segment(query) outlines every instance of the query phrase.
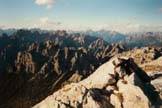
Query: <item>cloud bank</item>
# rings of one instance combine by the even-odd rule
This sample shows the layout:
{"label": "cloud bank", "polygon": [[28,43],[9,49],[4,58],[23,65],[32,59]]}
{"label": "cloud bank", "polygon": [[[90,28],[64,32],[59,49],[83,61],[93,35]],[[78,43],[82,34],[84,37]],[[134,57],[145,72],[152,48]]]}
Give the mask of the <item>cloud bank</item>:
{"label": "cloud bank", "polygon": [[0,29],[2,29],[6,27],[4,25],[0,25]]}
{"label": "cloud bank", "polygon": [[48,9],[52,7],[55,1],[56,0],[35,0],[35,3],[38,5],[42,6],[46,6]]}
{"label": "cloud bank", "polygon": [[34,19],[28,20],[24,20],[26,21],[16,24],[18,23],[8,24],[0,25],[0,28],[39,28],[47,30],[66,30],[81,31],[85,31],[90,29],[95,30],[102,30],[102,29],[106,30],[115,31],[123,33],[136,32],[162,32],[162,24],[142,24],[137,22],[119,23],[99,23],[95,24],[81,23],[65,22],[61,22],[60,19],[55,18],[51,18],[47,16],[45,16],[32,20]]}
{"label": "cloud bank", "polygon": [[52,20],[51,20],[47,17],[43,17],[39,19],[41,24],[48,25],[61,25],[61,23],[60,22],[56,22]]}
{"label": "cloud bank", "polygon": [[63,26],[61,22],[51,19],[48,17],[42,17],[38,19],[37,18],[37,22],[36,20],[34,25],[32,24],[29,26],[31,27],[45,29],[52,30],[56,29],[60,29],[62,28],[59,28]]}

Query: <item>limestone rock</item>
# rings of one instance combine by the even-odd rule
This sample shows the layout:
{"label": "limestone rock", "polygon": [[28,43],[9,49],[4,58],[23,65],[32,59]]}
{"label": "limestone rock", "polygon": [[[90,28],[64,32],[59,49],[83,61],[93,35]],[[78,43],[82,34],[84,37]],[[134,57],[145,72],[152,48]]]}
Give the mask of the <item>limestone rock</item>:
{"label": "limestone rock", "polygon": [[148,63],[156,59],[161,56],[160,51],[161,53],[160,49],[159,49],[155,47],[143,47],[145,48],[135,49],[134,49],[130,51],[125,52],[121,54],[123,56],[132,57],[137,64],[141,64]]}
{"label": "limestone rock", "polygon": [[147,96],[145,96],[142,90],[137,86],[133,85],[129,83],[125,84],[121,81],[119,81],[117,85],[118,85],[119,91],[122,95],[123,99],[122,97],[122,102],[123,108],[147,108],[151,107],[148,105],[150,104],[148,99]]}
{"label": "limestone rock", "polygon": [[112,105],[116,108],[122,108],[122,101],[120,97],[114,94],[113,93],[110,97],[110,101]]}
{"label": "limestone rock", "polygon": [[27,72],[34,73],[35,71],[35,64],[32,59],[32,55],[30,53],[26,52],[20,52],[17,54],[17,58],[15,62],[16,71],[18,72],[22,71],[20,72]]}
{"label": "limestone rock", "polygon": [[[133,65],[133,61],[131,59],[125,58],[113,58],[108,62],[99,67],[94,73],[87,78],[82,81],[68,85],[65,86],[61,89],[54,93],[38,104],[33,107],[34,108],[65,108],[96,108],[149,108],[150,106],[150,102],[148,98],[144,93],[142,88],[140,86],[146,82],[141,80],[143,80],[139,73],[134,71],[139,71],[135,66],[137,65]],[[140,84],[135,84],[138,83]]]}

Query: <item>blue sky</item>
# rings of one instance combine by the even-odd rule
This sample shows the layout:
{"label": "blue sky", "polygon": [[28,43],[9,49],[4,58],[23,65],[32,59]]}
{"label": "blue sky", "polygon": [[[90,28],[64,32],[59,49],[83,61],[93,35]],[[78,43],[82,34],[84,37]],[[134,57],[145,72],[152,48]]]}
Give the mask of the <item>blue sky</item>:
{"label": "blue sky", "polygon": [[162,31],[162,0],[0,0],[0,27],[9,28],[23,28],[21,27],[29,28],[36,27],[44,29],[77,29],[75,30],[84,29],[107,29],[119,31],[123,32],[130,31]]}

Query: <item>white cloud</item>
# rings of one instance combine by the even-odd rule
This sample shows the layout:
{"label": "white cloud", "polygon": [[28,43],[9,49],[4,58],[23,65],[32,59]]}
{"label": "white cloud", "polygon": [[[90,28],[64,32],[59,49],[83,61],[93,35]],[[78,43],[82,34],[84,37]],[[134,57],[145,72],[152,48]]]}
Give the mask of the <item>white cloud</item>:
{"label": "white cloud", "polygon": [[0,29],[2,29],[6,27],[4,25],[0,25]]}
{"label": "white cloud", "polygon": [[41,23],[45,24],[49,22],[49,18],[47,17],[43,17],[39,19]]}
{"label": "white cloud", "polygon": [[35,3],[38,5],[43,6],[47,6],[48,9],[52,7],[55,1],[56,0],[35,0]]}
{"label": "white cloud", "polygon": [[3,26],[0,25],[0,27],[5,29],[12,28],[17,28],[15,29],[24,28],[28,28],[26,29],[35,28],[39,28],[47,30],[50,30],[61,29],[61,27],[64,27],[62,23],[61,22],[60,23],[58,19],[54,18],[54,19],[47,17],[42,17],[40,18],[34,19],[30,19],[26,20],[26,18],[24,21],[17,23],[7,23],[3,25],[5,26],[1,25]]}
{"label": "white cloud", "polygon": [[57,26],[62,24],[60,22],[56,22],[52,20],[47,17],[43,17],[39,19],[40,23],[44,25],[57,25]]}
{"label": "white cloud", "polygon": [[43,18],[39,18],[36,22],[35,20],[35,24],[31,24],[33,29],[34,26],[34,28],[38,28],[51,30],[54,29],[52,30],[56,29],[59,29],[63,26],[62,23],[58,22],[60,21],[55,21],[51,19],[48,17],[41,17]]}

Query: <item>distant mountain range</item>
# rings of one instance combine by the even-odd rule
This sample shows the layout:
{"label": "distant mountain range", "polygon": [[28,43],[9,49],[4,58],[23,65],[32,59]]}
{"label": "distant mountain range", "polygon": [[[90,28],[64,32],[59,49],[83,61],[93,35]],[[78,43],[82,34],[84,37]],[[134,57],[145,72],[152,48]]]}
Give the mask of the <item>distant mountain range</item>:
{"label": "distant mountain range", "polygon": [[109,43],[112,43],[121,42],[125,40],[126,40],[127,36],[118,32],[112,31],[108,31],[104,30],[96,31],[89,30],[85,32],[83,32],[84,34],[97,37],[102,38]]}
{"label": "distant mountain range", "polygon": [[17,31],[16,29],[0,29],[0,35],[4,34],[4,33],[8,35],[11,35]]}
{"label": "distant mountain range", "polygon": [[[137,47],[141,47],[151,45],[155,45],[157,46],[162,45],[162,32],[136,32],[123,34],[115,31],[110,31],[106,30],[102,29],[104,30],[92,31],[94,30],[80,31],[75,32],[73,31],[68,31],[66,32],[72,35],[77,34],[85,36],[90,36],[98,38],[102,38],[105,41],[111,44],[112,43],[120,43],[125,44],[129,47],[131,47],[131,48],[135,46]],[[17,32],[17,29],[3,29],[5,30],[0,29],[0,36],[4,35],[5,37],[5,33],[8,37],[9,36]],[[45,33],[49,34],[53,34],[58,31],[50,31],[38,29],[30,29],[28,30],[32,33],[36,33],[35,32],[43,34],[44,33],[45,35]]]}
{"label": "distant mountain range", "polygon": [[156,45],[154,46],[161,46],[162,44],[162,32],[149,32],[137,33],[139,32],[135,33],[131,33],[123,34],[118,32],[112,31],[108,31],[104,30],[96,31],[89,30],[85,32],[82,32],[83,34],[93,36],[98,37],[103,39],[109,43],[118,43],[125,44],[126,46],[131,48],[136,47],[152,46]]}

